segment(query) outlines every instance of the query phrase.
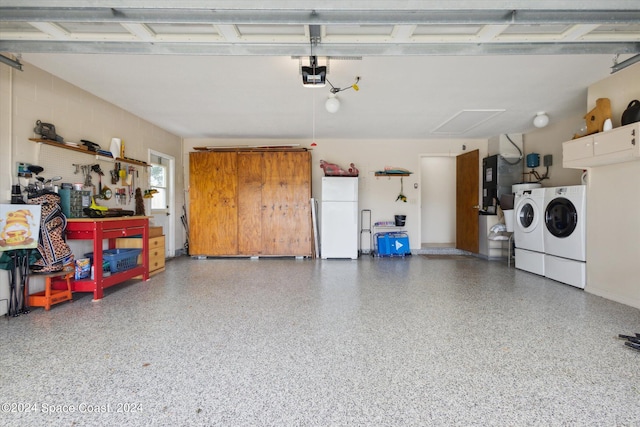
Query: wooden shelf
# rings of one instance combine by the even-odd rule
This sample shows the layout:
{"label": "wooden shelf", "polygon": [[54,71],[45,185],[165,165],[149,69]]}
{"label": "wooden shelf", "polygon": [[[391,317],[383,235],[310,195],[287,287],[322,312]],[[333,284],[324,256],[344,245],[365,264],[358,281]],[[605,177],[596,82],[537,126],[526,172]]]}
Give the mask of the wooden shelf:
{"label": "wooden shelf", "polygon": [[29,138],[29,140],[38,143],[78,152],[93,156],[94,157],[99,157],[103,160],[126,163],[146,167],[150,165],[145,162],[134,159],[124,158],[109,158],[108,156],[104,156],[94,151],[91,151],[87,149],[73,146],[66,145],[63,143],[56,142],[49,140],[34,138]]}
{"label": "wooden shelf", "polygon": [[146,167],[150,166],[148,163],[134,159],[126,158],[115,158],[114,161],[116,162],[129,163],[129,164],[141,166]]}
{"label": "wooden shelf", "polygon": [[377,177],[401,177],[410,176],[410,174],[408,173],[388,173],[376,172],[375,175]]}

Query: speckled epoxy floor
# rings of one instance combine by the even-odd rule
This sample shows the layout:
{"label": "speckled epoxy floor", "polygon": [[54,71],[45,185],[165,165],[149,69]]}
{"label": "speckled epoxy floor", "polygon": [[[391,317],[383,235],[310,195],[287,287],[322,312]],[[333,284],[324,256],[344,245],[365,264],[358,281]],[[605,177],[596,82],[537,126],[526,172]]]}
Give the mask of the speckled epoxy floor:
{"label": "speckled epoxy floor", "polygon": [[90,294],[74,294],[76,301],[55,306],[49,313],[39,308],[19,318],[1,319],[0,425],[135,426],[347,426],[503,425],[640,426],[640,353],[627,348],[615,337],[620,333],[640,332],[640,310],[591,295],[574,288],[511,268],[500,262],[466,258],[433,260],[420,256],[401,258],[373,258],[366,256],[357,261],[273,259],[177,259],[169,262],[166,271],[146,282],[132,281],[108,290],[104,300],[92,303]]}

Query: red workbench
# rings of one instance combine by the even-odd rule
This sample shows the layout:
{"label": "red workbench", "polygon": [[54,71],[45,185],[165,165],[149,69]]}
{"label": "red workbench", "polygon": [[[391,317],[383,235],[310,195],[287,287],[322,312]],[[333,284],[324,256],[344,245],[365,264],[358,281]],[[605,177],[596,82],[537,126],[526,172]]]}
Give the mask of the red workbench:
{"label": "red workbench", "polygon": [[[150,217],[142,216],[133,216],[129,217],[95,218],[69,218],[67,222],[66,235],[68,240],[93,240],[93,254],[94,278],[72,281],[72,290],[76,292],[94,292],[94,300],[102,300],[104,289],[140,275],[144,281],[149,280],[149,249],[148,245],[149,237],[148,222]],[[112,274],[105,278],[102,271],[103,259],[103,239],[109,239],[108,248],[111,249],[115,248],[115,239],[123,237],[142,235],[142,264],[128,270]]]}

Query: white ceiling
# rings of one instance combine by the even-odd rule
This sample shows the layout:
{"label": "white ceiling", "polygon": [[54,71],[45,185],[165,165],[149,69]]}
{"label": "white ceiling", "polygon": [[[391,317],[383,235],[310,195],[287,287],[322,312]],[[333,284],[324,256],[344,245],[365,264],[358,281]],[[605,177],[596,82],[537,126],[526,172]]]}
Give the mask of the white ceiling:
{"label": "white ceiling", "polygon": [[[181,137],[274,138],[318,139],[329,138],[485,138],[504,133],[523,133],[532,129],[532,120],[537,111],[546,111],[553,122],[586,113],[586,87],[608,76],[617,54],[619,62],[640,52],[640,2],[622,0],[605,2],[580,1],[580,10],[570,1],[489,1],[457,2],[455,8],[443,1],[244,1],[183,1],[177,10],[174,1],[74,1],[0,0],[0,51],[19,55],[26,68],[33,64]],[[359,92],[351,89],[338,93],[342,108],[332,115],[323,108],[330,88],[303,88],[299,65],[308,65],[312,48],[323,66],[328,62],[328,79],[337,87],[349,87],[359,75]],[[459,117],[462,110],[474,110],[468,117],[490,117],[481,123],[464,122],[446,127],[447,120]]]}

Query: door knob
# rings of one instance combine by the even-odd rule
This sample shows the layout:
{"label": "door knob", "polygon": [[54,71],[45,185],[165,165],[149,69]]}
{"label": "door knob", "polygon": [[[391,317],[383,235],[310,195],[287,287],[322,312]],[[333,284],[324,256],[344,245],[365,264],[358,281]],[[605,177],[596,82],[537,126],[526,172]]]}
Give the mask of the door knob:
{"label": "door knob", "polygon": [[480,210],[481,208],[481,206],[479,205],[475,205],[471,208]]}

